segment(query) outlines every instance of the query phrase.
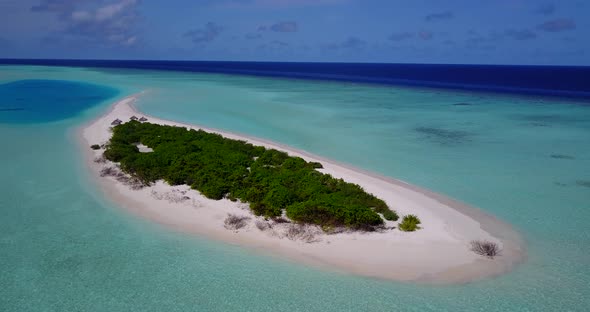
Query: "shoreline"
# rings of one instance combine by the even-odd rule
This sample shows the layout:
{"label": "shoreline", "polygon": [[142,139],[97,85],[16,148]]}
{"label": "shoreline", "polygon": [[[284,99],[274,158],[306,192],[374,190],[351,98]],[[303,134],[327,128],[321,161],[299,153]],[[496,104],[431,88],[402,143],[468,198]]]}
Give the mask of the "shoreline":
{"label": "shoreline", "polygon": [[[80,128],[78,133],[86,162],[99,187],[107,197],[117,204],[135,214],[180,231],[205,236],[209,238],[243,246],[265,254],[334,271],[380,279],[433,284],[460,284],[495,276],[508,272],[526,258],[523,239],[509,225],[478,209],[442,195],[393,178],[385,177],[330,160],[274,142],[223,131],[161,119],[141,113],[133,105],[140,95],[134,95],[122,99],[112,105],[106,113]],[[160,182],[153,186],[137,191],[109,177],[98,177],[102,166],[93,161],[102,151],[93,151],[88,147],[93,144],[104,144],[110,137],[110,122],[117,118],[126,122],[132,115],[145,116],[152,123],[180,126],[216,133],[228,138],[248,141],[253,144],[281,150],[309,161],[316,161],[323,164],[324,169],[317,170],[359,185],[367,191],[382,199],[402,216],[408,214],[416,214],[422,221],[422,230],[407,233],[394,229],[385,232],[322,234],[317,242],[308,243],[263,232],[252,225],[237,231],[231,231],[223,228],[223,220],[228,213],[249,216],[256,221],[245,204],[231,202],[225,199],[218,201],[207,199],[187,186],[170,186]],[[502,254],[492,260],[477,255],[469,250],[469,241],[481,239],[497,242],[502,248]],[[190,203],[184,202],[180,203],[169,200],[178,191],[190,199]]]}

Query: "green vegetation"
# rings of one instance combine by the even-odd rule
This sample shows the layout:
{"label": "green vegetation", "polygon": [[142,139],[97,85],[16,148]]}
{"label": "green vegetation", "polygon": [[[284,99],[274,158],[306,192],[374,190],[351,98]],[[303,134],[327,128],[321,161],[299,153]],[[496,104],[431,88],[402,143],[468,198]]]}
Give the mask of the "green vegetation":
{"label": "green vegetation", "polygon": [[382,213],[383,217],[387,220],[393,221],[397,221],[399,218],[398,214],[394,211],[388,209],[384,209],[384,210],[378,212]]}
{"label": "green vegetation", "polygon": [[92,148],[90,149],[97,150],[101,148],[100,145],[96,144],[94,144],[90,146]]}
{"label": "green vegetation", "polygon": [[317,162],[309,162],[308,165],[315,169],[322,169],[323,167],[323,165],[321,163]]}
{"label": "green vegetation", "polygon": [[417,216],[413,215],[407,215],[403,217],[402,221],[399,225],[399,229],[402,231],[411,232],[420,229],[419,224],[421,223],[420,219]]}
{"label": "green vegetation", "polygon": [[[280,217],[285,209],[288,217],[297,222],[333,227],[343,226],[354,229],[371,230],[384,224],[379,212],[388,220],[397,220],[397,214],[389,209],[385,202],[366,192],[359,186],[316,171],[315,168],[321,168],[321,164],[305,162],[302,158],[289,156],[283,152],[254,145],[241,141],[228,139],[216,134],[176,127],[131,121],[114,127],[112,137],[103,155],[109,160],[120,163],[123,170],[147,184],[163,179],[171,185],[187,184],[209,198],[218,199],[226,197],[231,200],[241,200],[249,203],[254,214],[272,218]],[[138,142],[154,149],[152,153],[140,153],[136,145]]]}

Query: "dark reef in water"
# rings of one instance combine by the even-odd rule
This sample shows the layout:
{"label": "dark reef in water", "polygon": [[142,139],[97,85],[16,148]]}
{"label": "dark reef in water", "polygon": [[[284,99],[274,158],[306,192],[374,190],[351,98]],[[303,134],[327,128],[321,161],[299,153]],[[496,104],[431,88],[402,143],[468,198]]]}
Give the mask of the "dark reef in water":
{"label": "dark reef in water", "polygon": [[576,183],[579,186],[586,187],[590,188],[590,180],[577,180]]}
{"label": "dark reef in water", "polygon": [[466,131],[458,130],[449,130],[440,128],[430,127],[418,127],[413,130],[419,133],[423,134],[428,139],[434,142],[438,143],[442,145],[457,145],[472,141],[471,140],[472,133]]}
{"label": "dark reef in water", "polygon": [[26,109],[22,108],[0,108],[0,111],[23,111]]}
{"label": "dark reef in water", "polygon": [[471,106],[474,104],[463,102],[459,103],[455,103],[451,105],[455,106]]}
{"label": "dark reef in water", "polygon": [[576,158],[574,156],[559,154],[551,154],[550,157],[556,159],[563,159],[572,160]]}

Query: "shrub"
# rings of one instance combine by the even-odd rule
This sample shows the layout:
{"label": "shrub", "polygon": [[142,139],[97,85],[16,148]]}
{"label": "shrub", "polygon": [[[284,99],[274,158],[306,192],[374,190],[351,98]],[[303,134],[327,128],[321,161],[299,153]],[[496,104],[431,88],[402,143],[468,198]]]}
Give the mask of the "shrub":
{"label": "shrub", "polygon": [[346,228],[342,227],[337,227],[329,225],[322,225],[321,228],[322,231],[327,234],[337,234],[342,233],[346,231]]}
{"label": "shrub", "polygon": [[116,168],[109,166],[105,167],[100,170],[100,175],[101,177],[112,176],[116,176],[119,172]]}
{"label": "shrub", "polygon": [[233,230],[237,230],[242,228],[246,226],[247,224],[247,220],[251,219],[249,218],[251,217],[244,216],[240,216],[232,214],[228,214],[228,215],[224,221],[224,226],[226,229]]}
{"label": "shrub", "polygon": [[402,221],[399,225],[398,227],[401,231],[410,232],[415,231],[418,229],[420,229],[419,225],[421,222],[417,216],[413,215],[407,215],[403,217]]}
{"label": "shrub", "polygon": [[280,216],[282,212],[280,208],[272,207],[268,206],[263,203],[253,202],[252,201],[249,205],[250,209],[252,210],[255,215],[260,216],[271,217],[275,217]]}
{"label": "shrub", "polygon": [[94,160],[95,163],[103,164],[106,163],[106,158],[105,160],[104,156],[98,156],[100,157],[96,157]]}
{"label": "shrub", "polygon": [[317,169],[323,169],[323,165],[321,163],[317,162],[309,162],[307,165],[312,168]]}
{"label": "shrub", "polygon": [[284,223],[289,223],[291,222],[287,219],[283,217],[276,217],[272,219],[275,223],[279,224]]}
{"label": "shrub", "polygon": [[387,209],[382,212],[383,217],[387,220],[393,221],[397,221],[399,218],[398,214],[395,211]]}
{"label": "shrub", "polygon": [[498,255],[500,255],[499,254],[501,250],[497,243],[492,242],[488,241],[475,240],[470,242],[472,251],[479,255],[485,256],[491,259]]}
{"label": "shrub", "polygon": [[255,222],[255,226],[261,231],[265,231],[268,230],[272,228],[272,226],[269,222],[258,220]]}
{"label": "shrub", "polygon": [[90,146],[92,148],[90,149],[97,150],[101,148],[100,145],[96,144],[94,144]]}
{"label": "shrub", "polygon": [[311,243],[317,241],[316,236],[318,232],[315,228],[307,225],[297,224],[291,224],[287,229],[285,235],[288,239],[293,240],[300,240],[307,243]]}
{"label": "shrub", "polygon": [[298,222],[321,225],[342,226],[354,229],[371,231],[375,226],[379,226],[383,224],[383,219],[369,208],[358,206],[345,207],[331,201],[323,201],[311,201],[290,205],[287,209],[287,215],[290,219]]}

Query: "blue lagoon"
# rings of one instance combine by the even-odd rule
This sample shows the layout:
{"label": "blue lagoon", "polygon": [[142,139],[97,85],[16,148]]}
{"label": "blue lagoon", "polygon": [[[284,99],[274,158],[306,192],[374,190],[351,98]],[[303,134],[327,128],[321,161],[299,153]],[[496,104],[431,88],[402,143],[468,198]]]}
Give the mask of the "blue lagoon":
{"label": "blue lagoon", "polygon": [[[178,310],[334,311],[349,310],[378,311],[455,311],[460,310],[519,311],[585,310],[590,304],[587,297],[590,259],[586,251],[590,241],[586,225],[590,217],[590,106],[585,98],[567,98],[342,81],[316,80],[144,69],[7,65],[0,67],[0,136],[3,146],[0,155],[1,170],[0,225],[0,311],[126,310],[147,311]],[[117,201],[103,196],[86,166],[76,134],[80,128],[110,110],[111,104],[138,92],[144,92],[135,105],[142,112],[152,116],[273,141],[387,177],[396,178],[457,199],[507,222],[523,236],[528,259],[509,273],[467,284],[434,286],[361,277],[274,258],[251,249],[180,232],[123,210]],[[45,91],[30,93],[30,86]]]}

